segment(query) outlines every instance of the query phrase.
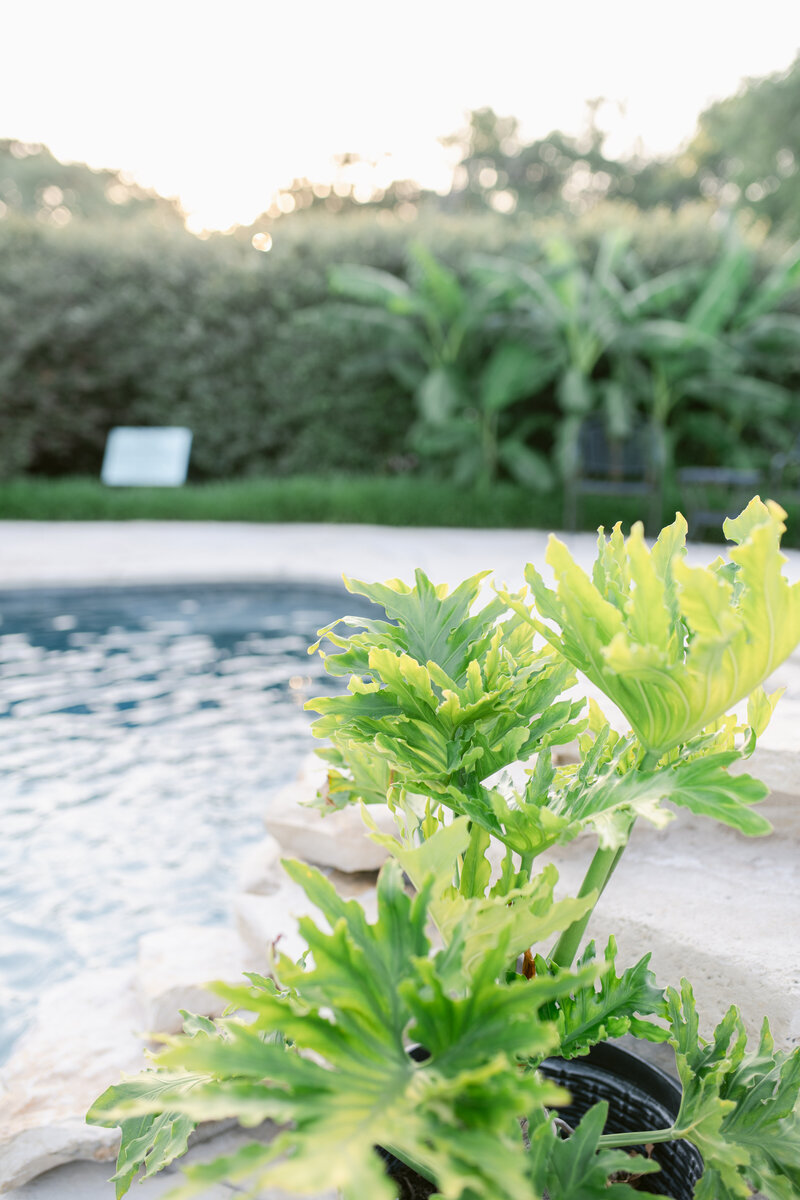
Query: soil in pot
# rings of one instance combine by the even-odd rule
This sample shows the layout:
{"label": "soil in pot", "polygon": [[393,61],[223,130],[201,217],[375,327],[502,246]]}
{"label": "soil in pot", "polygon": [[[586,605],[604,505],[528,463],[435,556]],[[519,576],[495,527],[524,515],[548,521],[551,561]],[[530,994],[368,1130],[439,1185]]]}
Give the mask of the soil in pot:
{"label": "soil in pot", "polygon": [[437,1191],[436,1185],[424,1179],[400,1160],[382,1148],[376,1147],[380,1155],[384,1158],[386,1166],[386,1172],[398,1185],[398,1200],[426,1200]]}

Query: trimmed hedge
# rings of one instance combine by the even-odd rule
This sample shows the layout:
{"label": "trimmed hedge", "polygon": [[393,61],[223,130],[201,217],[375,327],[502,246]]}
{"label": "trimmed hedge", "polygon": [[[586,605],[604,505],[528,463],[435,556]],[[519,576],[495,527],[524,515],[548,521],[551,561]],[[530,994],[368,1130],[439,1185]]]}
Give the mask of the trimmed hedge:
{"label": "trimmed hedge", "polygon": [[[2,420],[0,471],[3,475],[98,473],[108,429],[116,425],[186,424],[193,429],[192,476],[198,480],[272,471],[287,474],[312,465],[347,470],[379,471],[402,441],[411,416],[411,402],[386,379],[370,380],[355,389],[339,370],[360,341],[358,332],[333,326],[319,307],[327,295],[326,266],[343,254],[357,255],[360,244],[322,254],[303,241],[279,247],[273,258],[231,243],[206,244],[189,237],[111,240],[110,236],[0,226],[0,413]],[[403,265],[399,251],[380,256],[391,270]]]}
{"label": "trimmed hedge", "polygon": [[[321,471],[380,474],[404,465],[406,434],[413,419],[413,400],[384,372],[355,374],[351,366],[371,348],[371,332],[334,321],[327,306],[327,270],[333,263],[360,262],[402,274],[411,235],[458,269],[477,251],[536,258],[541,239],[565,227],[490,216],[470,218],[425,217],[413,225],[367,212],[349,217],[303,215],[276,224],[273,251],[260,255],[243,238],[218,236],[204,243],[186,233],[168,235],[148,227],[92,230],[89,225],[54,231],[21,219],[0,221],[0,476],[98,474],[108,429],[116,425],[187,424],[194,432],[191,477],[197,480]],[[634,209],[607,207],[568,227],[569,236],[590,256],[605,227],[622,222],[630,228],[633,243],[647,268],[657,271],[679,262],[711,260],[720,239],[704,208],[643,216]],[[782,249],[764,241],[758,253],[764,271]]]}

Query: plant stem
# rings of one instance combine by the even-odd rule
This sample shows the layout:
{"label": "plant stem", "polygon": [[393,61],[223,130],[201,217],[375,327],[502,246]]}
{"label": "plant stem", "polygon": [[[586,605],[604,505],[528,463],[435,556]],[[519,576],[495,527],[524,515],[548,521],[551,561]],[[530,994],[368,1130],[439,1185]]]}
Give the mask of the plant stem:
{"label": "plant stem", "polygon": [[[551,956],[551,961],[557,966],[568,969],[572,964],[597,903],[617,866],[628,843],[635,820],[632,816],[629,822],[624,841],[618,848],[605,849],[599,848],[594,855],[577,895],[580,899],[597,890],[597,898],[591,909],[581,918],[564,930],[557,942]],[[638,767],[640,771],[652,770],[657,764],[659,755],[655,752],[646,750]]]}
{"label": "plant stem", "polygon": [[590,910],[566,929],[559,938],[550,959],[556,966],[567,968],[571,966],[597,902],[618,864],[625,846],[614,849],[598,849],[594,856],[577,895],[580,899],[597,890],[597,899]]}
{"label": "plant stem", "polygon": [[603,1135],[599,1138],[598,1146],[605,1148],[624,1147],[631,1145],[643,1145],[661,1143],[674,1140],[680,1135],[676,1133],[675,1125],[666,1129],[626,1132],[622,1133]]}

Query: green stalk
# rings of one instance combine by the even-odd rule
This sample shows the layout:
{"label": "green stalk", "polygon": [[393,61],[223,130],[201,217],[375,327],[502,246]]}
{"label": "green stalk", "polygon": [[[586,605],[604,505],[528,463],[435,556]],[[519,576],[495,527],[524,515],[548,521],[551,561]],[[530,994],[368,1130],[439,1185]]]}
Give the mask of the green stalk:
{"label": "green stalk", "polygon": [[643,1145],[661,1143],[674,1140],[680,1136],[676,1131],[676,1127],[672,1126],[667,1129],[627,1132],[615,1134],[601,1135],[597,1146],[604,1148],[626,1147],[630,1145]]}
{"label": "green stalk", "polygon": [[[597,903],[620,860],[624,849],[624,845],[615,849],[598,849],[594,856],[579,890],[577,894],[578,898],[583,898],[596,890],[596,899],[590,910],[566,929],[559,938],[551,956],[554,965],[568,969],[572,964]],[[633,825],[631,820],[628,837]]]}
{"label": "green stalk", "polygon": [[[597,849],[577,894],[579,898],[583,898],[596,890],[597,895],[594,903],[587,913],[563,931],[554,948],[551,959],[554,965],[568,969],[572,964],[579,948],[585,932],[598,901],[616,868],[628,843],[635,819],[631,818],[623,844],[615,849]],[[653,769],[657,764],[659,755],[655,752],[648,751],[643,754],[638,769],[643,771]]]}

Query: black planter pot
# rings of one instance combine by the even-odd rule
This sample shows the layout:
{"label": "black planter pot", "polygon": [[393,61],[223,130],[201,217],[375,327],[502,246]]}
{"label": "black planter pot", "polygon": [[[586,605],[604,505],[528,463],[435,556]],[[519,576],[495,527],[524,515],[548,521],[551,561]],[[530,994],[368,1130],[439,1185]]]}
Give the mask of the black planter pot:
{"label": "black planter pot", "polygon": [[[541,1073],[569,1090],[573,1102],[558,1114],[573,1127],[593,1104],[605,1100],[610,1106],[605,1130],[608,1134],[669,1127],[677,1115],[681,1098],[680,1086],[669,1075],[633,1054],[609,1043],[600,1043],[588,1055],[572,1060],[548,1059],[541,1066]],[[691,1200],[695,1184],[703,1172],[703,1161],[695,1147],[685,1140],[654,1144],[652,1156],[662,1169],[656,1174],[642,1177],[635,1186],[644,1193],[665,1195],[677,1200]],[[377,1148],[386,1162],[386,1173],[398,1183],[400,1200],[425,1200],[435,1192],[435,1187],[382,1148]],[[420,1060],[428,1056],[420,1047],[411,1052]],[[645,1153],[643,1146],[630,1148]]]}
{"label": "black planter pot", "polygon": [[[585,1056],[573,1060],[549,1059],[542,1064],[541,1073],[569,1090],[573,1103],[558,1114],[573,1127],[592,1105],[605,1099],[610,1104],[605,1133],[620,1133],[646,1129],[664,1129],[672,1124],[679,1110],[681,1093],[678,1083],[658,1068],[627,1051],[610,1043],[599,1043]],[[644,1193],[668,1195],[675,1200],[691,1200],[695,1183],[703,1173],[703,1160],[695,1147],[686,1140],[654,1144],[652,1156],[662,1169],[656,1174],[643,1177],[636,1186]],[[634,1149],[645,1152],[643,1146]]]}

